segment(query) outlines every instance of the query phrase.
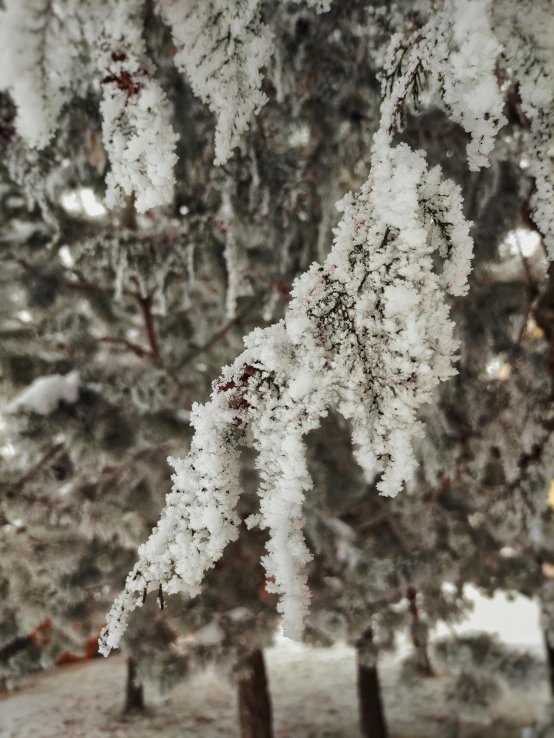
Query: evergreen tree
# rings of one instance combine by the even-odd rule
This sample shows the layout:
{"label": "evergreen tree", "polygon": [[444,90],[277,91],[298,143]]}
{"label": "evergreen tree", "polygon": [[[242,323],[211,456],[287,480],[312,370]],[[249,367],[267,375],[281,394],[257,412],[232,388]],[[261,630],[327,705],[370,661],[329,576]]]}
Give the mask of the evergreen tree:
{"label": "evergreen tree", "polygon": [[[362,732],[372,738],[386,736],[386,710],[379,695],[378,653],[391,647],[399,630],[410,630],[418,679],[435,673],[427,633],[438,622],[455,622],[465,613],[464,585],[471,583],[490,594],[502,589],[540,598],[549,659],[554,663],[552,514],[553,277],[549,261],[554,249],[553,168],[554,14],[549,0],[404,0],[398,4],[320,0],[100,0],[4,0],[0,15],[0,183],[2,426],[0,665],[8,676],[51,662],[97,633],[117,591],[100,643],[103,654],[121,644],[129,658],[128,709],[142,706],[141,683],[169,688],[207,662],[224,663],[237,682],[243,736],[271,736],[271,705],[262,653],[282,616],[285,635],[328,643],[344,638],[357,647]],[[39,650],[37,631],[50,641]]]}

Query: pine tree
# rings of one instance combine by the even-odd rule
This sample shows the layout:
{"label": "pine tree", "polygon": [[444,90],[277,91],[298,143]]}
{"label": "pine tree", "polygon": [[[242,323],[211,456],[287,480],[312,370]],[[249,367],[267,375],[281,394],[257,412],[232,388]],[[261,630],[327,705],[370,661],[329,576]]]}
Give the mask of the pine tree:
{"label": "pine tree", "polygon": [[[268,0],[40,1],[5,0],[0,13],[0,171],[3,446],[0,660],[16,673],[50,661],[94,635],[118,590],[100,644],[104,654],[121,643],[130,660],[129,707],[140,704],[142,682],[169,688],[207,662],[229,663],[229,675],[237,681],[243,736],[271,736],[271,706],[262,654],[282,614],[285,635],[331,643],[344,637],[358,648],[362,731],[373,738],[386,735],[386,710],[379,695],[378,654],[391,647],[399,630],[411,630],[417,678],[434,673],[427,633],[439,622],[454,622],[465,613],[464,585],[471,583],[488,593],[514,591],[540,598],[549,657],[553,651],[552,539],[552,272],[553,13],[549,0],[455,0],[390,3]],[[30,636],[51,619],[49,642],[41,651]]]}

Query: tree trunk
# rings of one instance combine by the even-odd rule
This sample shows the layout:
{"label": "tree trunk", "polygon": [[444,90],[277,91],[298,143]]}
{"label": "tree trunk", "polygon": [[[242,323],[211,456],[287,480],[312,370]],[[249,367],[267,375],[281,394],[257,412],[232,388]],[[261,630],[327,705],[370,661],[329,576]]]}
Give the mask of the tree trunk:
{"label": "tree trunk", "polygon": [[554,582],[547,575],[549,572],[542,567],[551,565],[549,561],[545,562],[541,556],[538,554],[536,559],[541,583],[539,590],[540,617],[547,659],[548,673],[551,697],[554,697]]}
{"label": "tree trunk", "polygon": [[245,659],[244,666],[249,675],[241,679],[238,684],[238,696],[239,716],[241,732],[241,738],[273,738],[272,713],[271,699],[268,688],[264,657],[262,650],[256,650]]}
{"label": "tree trunk", "polygon": [[361,732],[364,738],[387,738],[388,734],[385,719],[377,667],[376,663],[368,666],[363,661],[363,646],[372,640],[372,631],[368,630],[357,646],[357,681],[360,723]]}
{"label": "tree trunk", "polygon": [[431,677],[435,675],[428,653],[428,642],[425,633],[425,629],[421,627],[421,623],[417,601],[417,591],[412,587],[408,587],[407,596],[409,603],[409,607],[412,618],[411,636],[413,644],[417,652],[419,659],[421,673],[422,675]]}
{"label": "tree trunk", "polygon": [[554,647],[550,644],[547,632],[545,630],[544,635],[545,645],[547,654],[548,672],[550,688],[551,695],[554,697]]}
{"label": "tree trunk", "polygon": [[135,659],[132,657],[127,658],[127,673],[126,698],[124,711],[127,713],[133,711],[144,711],[145,707],[143,686],[136,681],[137,673],[137,667]]}

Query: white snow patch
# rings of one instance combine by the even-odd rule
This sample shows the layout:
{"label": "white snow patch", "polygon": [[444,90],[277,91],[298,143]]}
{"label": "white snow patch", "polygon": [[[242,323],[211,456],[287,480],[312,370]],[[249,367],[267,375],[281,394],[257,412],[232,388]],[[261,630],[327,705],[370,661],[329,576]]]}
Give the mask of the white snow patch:
{"label": "white snow patch", "polygon": [[519,228],[509,232],[504,240],[499,246],[499,254],[504,257],[521,255],[526,258],[533,256],[539,247],[541,242],[541,237],[538,232],[525,228]]}
{"label": "white snow patch", "polygon": [[213,620],[212,622],[194,632],[192,637],[195,643],[206,646],[212,646],[217,645],[223,641],[225,637],[225,633],[217,621]]}
{"label": "white snow patch", "polygon": [[7,412],[13,413],[23,409],[45,416],[50,415],[62,400],[72,405],[77,401],[79,393],[79,372],[74,371],[66,375],[57,374],[44,376],[37,379],[8,405]]}
{"label": "white snow patch", "polygon": [[[540,625],[540,616],[539,607],[536,601],[515,593],[497,593],[491,598],[483,596],[477,589],[469,585],[465,587],[465,593],[474,603],[474,610],[465,621],[453,628],[458,633],[477,631],[485,631],[497,635],[503,643],[515,646],[523,646],[533,650],[543,651],[543,634]],[[437,628],[436,635],[440,637],[446,635],[452,631],[445,626],[441,625]]]}
{"label": "white snow patch", "polygon": [[64,192],[61,196],[62,207],[70,214],[85,214],[91,217],[99,217],[105,215],[107,210],[91,188],[80,188],[82,189]]}

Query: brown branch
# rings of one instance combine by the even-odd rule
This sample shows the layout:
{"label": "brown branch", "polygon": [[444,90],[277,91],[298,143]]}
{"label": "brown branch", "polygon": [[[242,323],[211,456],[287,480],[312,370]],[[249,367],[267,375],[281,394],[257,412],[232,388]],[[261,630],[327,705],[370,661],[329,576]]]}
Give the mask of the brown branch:
{"label": "brown branch", "polygon": [[[161,355],[152,312],[152,306],[154,293],[144,296],[138,291],[125,289],[121,292],[126,296],[131,297],[137,301],[140,307],[144,320],[146,333],[150,347],[148,349],[125,338],[119,337],[105,337],[98,340],[105,343],[119,344],[127,348],[141,358],[148,358],[157,363],[161,363]],[[115,294],[115,288],[88,282],[74,282],[67,279],[64,283],[64,287],[68,289],[79,290],[87,292],[93,292],[97,291],[111,294]]]}
{"label": "brown branch", "polygon": [[156,364],[161,364],[162,360],[152,310],[153,292],[145,297],[137,295],[137,299],[141,308],[144,320],[146,333],[150,347],[150,357]]}
{"label": "brown branch", "polygon": [[156,288],[152,289],[146,296],[142,292],[141,285],[137,277],[131,277],[136,287],[136,291],[132,293],[139,305],[141,310],[144,322],[145,330],[148,341],[150,347],[149,356],[156,364],[161,364],[161,354],[154,318],[152,312],[152,306]]}
{"label": "brown branch", "polygon": [[196,359],[201,354],[209,350],[227,334],[230,330],[241,322],[254,308],[257,305],[260,295],[255,295],[247,304],[245,308],[218,331],[205,343],[193,350],[182,360],[177,369],[182,369]]}
{"label": "brown branch", "polygon": [[395,514],[385,513],[375,517],[371,520],[364,524],[359,528],[358,533],[364,536],[373,535],[374,531],[382,527],[387,527],[396,540],[404,554],[410,554],[410,549],[400,528]]}
{"label": "brown branch", "polygon": [[378,515],[365,523],[359,528],[358,533],[368,533],[373,530],[382,526],[388,524],[389,513],[384,513],[379,515]]}
{"label": "brown branch", "polygon": [[133,353],[141,358],[153,358],[150,349],[142,346],[122,337],[108,337],[99,338],[99,342],[123,346]]}
{"label": "brown branch", "polygon": [[102,469],[100,473],[100,477],[97,481],[98,484],[104,485],[111,482],[124,472],[130,468],[138,461],[152,454],[164,451],[168,451],[175,447],[176,444],[170,441],[165,442],[140,449],[125,463],[115,467],[107,466]]}
{"label": "brown branch", "polygon": [[[78,290],[91,292],[92,291],[105,292],[109,294],[114,294],[116,288],[88,282],[79,282],[68,280],[64,281],[64,288],[69,289]],[[123,289],[122,292],[125,296],[136,298],[137,294],[133,291]]]}
{"label": "brown branch", "polygon": [[65,443],[61,442],[51,448],[42,459],[14,484],[12,490],[21,490],[25,485],[29,481],[47,464],[59,454],[65,447]]}
{"label": "brown branch", "polygon": [[450,488],[451,484],[451,479],[449,475],[443,477],[439,483],[436,488],[427,493],[424,498],[423,498],[425,502],[436,503],[439,497]]}

